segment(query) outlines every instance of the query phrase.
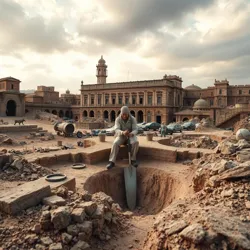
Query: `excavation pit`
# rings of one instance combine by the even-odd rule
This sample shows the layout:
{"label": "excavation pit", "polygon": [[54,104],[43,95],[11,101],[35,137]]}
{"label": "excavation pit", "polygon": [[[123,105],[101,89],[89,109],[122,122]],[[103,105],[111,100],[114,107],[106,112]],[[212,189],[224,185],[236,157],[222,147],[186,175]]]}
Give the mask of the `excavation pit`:
{"label": "excavation pit", "polygon": [[[179,198],[183,198],[183,194],[186,192],[180,192],[181,180],[175,177],[163,170],[152,168],[140,168],[140,166],[137,170],[137,207],[136,212],[147,215],[159,213],[163,208],[170,204],[175,200]],[[125,191],[124,174],[124,170],[122,167],[114,169],[110,171],[103,171],[95,174],[89,177],[86,181],[84,185],[85,190],[92,194],[98,192],[103,192],[112,197],[114,201],[120,205],[123,209],[127,209]]]}

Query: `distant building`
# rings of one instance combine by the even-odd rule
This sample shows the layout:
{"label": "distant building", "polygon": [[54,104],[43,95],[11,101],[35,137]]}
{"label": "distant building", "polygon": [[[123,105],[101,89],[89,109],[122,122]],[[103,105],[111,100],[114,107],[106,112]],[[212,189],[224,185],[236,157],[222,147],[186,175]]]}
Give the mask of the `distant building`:
{"label": "distant building", "polygon": [[20,93],[20,83],[21,81],[15,78],[11,77],[7,77],[5,78],[1,78],[0,81],[0,101],[1,99],[0,106],[0,116],[23,116],[25,112],[25,103],[24,99],[25,95],[26,94]]}
{"label": "distant building", "polygon": [[[183,121],[191,118],[195,116],[212,118],[218,126],[227,126],[226,122],[232,118],[236,120],[250,112],[249,101],[250,103],[250,85],[230,85],[227,79],[221,81],[215,80],[214,85],[203,89],[196,85],[192,85],[182,88],[182,80],[179,76],[173,75],[164,75],[162,79],[137,81],[107,83],[108,71],[106,61],[101,57],[96,66],[96,75],[97,79],[96,84],[84,84],[81,81],[80,94],[71,94],[69,90],[59,96],[59,92],[55,91],[54,87],[38,86],[36,91],[32,94],[27,94],[25,98],[25,112],[33,114],[40,110],[52,113],[62,117],[66,116],[77,120],[94,119],[104,119],[110,122],[114,122],[119,113],[121,106],[125,105],[129,106],[132,115],[136,118],[138,122],[148,122],[155,121],[160,123],[162,122]],[[8,93],[11,92],[14,100],[16,104],[16,111],[7,114],[21,115],[24,108],[24,104],[20,108],[17,96],[19,95],[22,101],[23,95],[19,91],[19,80],[10,77],[1,79],[0,91]],[[1,106],[1,115],[6,115],[7,105],[6,100]],[[14,107],[13,102],[9,102],[8,107]],[[14,111],[14,108],[9,109]]]}

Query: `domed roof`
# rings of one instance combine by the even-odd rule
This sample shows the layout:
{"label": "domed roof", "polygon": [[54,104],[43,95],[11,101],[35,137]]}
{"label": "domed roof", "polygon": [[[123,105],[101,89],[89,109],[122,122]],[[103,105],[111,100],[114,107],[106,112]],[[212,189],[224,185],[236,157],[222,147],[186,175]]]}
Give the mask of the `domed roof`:
{"label": "domed roof", "polygon": [[196,101],[193,106],[193,109],[209,109],[210,108],[209,104],[206,100],[202,99],[200,99]]}
{"label": "domed roof", "polygon": [[68,90],[67,89],[66,94],[70,94],[70,91]]}
{"label": "domed roof", "polygon": [[190,85],[186,87],[185,88],[185,89],[190,90],[200,90],[202,89],[198,86],[193,84],[191,85]]}
{"label": "domed roof", "polygon": [[106,62],[103,58],[103,57],[102,55],[98,62],[99,63],[101,64],[105,64]]}

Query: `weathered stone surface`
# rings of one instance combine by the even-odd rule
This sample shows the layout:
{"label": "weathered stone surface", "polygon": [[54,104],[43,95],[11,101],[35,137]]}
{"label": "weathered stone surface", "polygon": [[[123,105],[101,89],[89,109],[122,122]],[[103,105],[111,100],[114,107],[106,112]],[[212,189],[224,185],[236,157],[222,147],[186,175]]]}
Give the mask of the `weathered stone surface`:
{"label": "weathered stone surface", "polygon": [[48,246],[52,244],[53,242],[51,238],[49,237],[43,237],[39,240],[41,240],[41,244],[45,246]]}
{"label": "weathered stone surface", "polygon": [[62,244],[60,243],[54,243],[49,246],[49,250],[63,250]]}
{"label": "weathered stone surface", "polygon": [[219,180],[227,180],[241,178],[250,177],[250,161],[246,161],[248,162],[243,163],[238,166],[231,169],[227,170],[224,172],[219,176]]}
{"label": "weathered stone surface", "polygon": [[[38,250],[46,250],[46,247],[40,244],[36,244],[35,249]],[[0,249],[1,249],[1,248],[0,247]]]}
{"label": "weathered stone surface", "polygon": [[60,207],[55,210],[54,210],[52,214],[52,218],[51,220],[54,226],[54,228],[59,230],[65,228],[69,225],[71,221],[71,217],[70,212],[68,207]]}
{"label": "weathered stone surface", "polygon": [[77,226],[79,230],[79,236],[78,236],[80,240],[85,241],[89,241],[90,238],[92,234],[93,228],[92,221],[85,221],[85,222],[81,224],[77,224]]}
{"label": "weathered stone surface", "polygon": [[248,151],[243,150],[239,152],[238,153],[236,157],[236,160],[239,162],[243,162],[250,161],[250,152]]}
{"label": "weathered stone surface", "polygon": [[230,197],[234,194],[234,190],[232,189],[228,189],[230,190],[224,190],[221,192],[221,196],[224,197]]}
{"label": "weathered stone surface", "polygon": [[67,228],[67,233],[73,236],[76,236],[79,232],[79,231],[78,227],[74,224],[73,225],[69,225]]}
{"label": "weathered stone surface", "polygon": [[79,241],[69,250],[91,250],[90,246],[89,245],[89,244],[83,241]]}
{"label": "weathered stone surface", "polygon": [[78,207],[83,208],[84,208],[85,212],[88,216],[92,216],[95,212],[97,208],[97,204],[96,203],[92,201],[87,201],[89,202],[80,203],[78,206]]}
{"label": "weathered stone surface", "polygon": [[196,244],[200,243],[204,238],[206,234],[205,230],[203,228],[201,224],[196,223],[187,227],[182,231],[181,231],[180,235],[184,238],[191,241]]}
{"label": "weathered stone surface", "polygon": [[84,221],[85,217],[85,208],[76,208],[72,211],[71,215],[74,222],[81,223]]}
{"label": "weathered stone surface", "polygon": [[71,235],[67,233],[62,233],[61,238],[63,243],[65,244],[69,244],[70,243],[72,239],[72,235]]}
{"label": "weathered stone surface", "polygon": [[246,208],[249,209],[250,209],[250,201],[246,201],[245,204]]}
{"label": "weathered stone surface", "polygon": [[220,146],[218,146],[220,150],[223,155],[228,155],[232,154],[236,152],[236,146],[232,143],[226,140],[227,141],[223,141],[218,145]]}
{"label": "weathered stone surface", "polygon": [[166,235],[171,236],[171,235],[179,232],[184,229],[184,228],[188,226],[188,224],[183,220],[178,221],[174,222],[169,225],[167,225],[167,230],[165,231]]}
{"label": "weathered stone surface", "polygon": [[58,206],[62,206],[66,205],[66,201],[61,197],[56,195],[52,195],[52,196],[47,197],[43,199],[43,203],[44,205],[48,205],[52,206],[54,205]]}
{"label": "weathered stone surface", "polygon": [[6,213],[11,214],[15,214],[25,209],[29,208],[38,204],[41,203],[42,199],[46,197],[51,195],[51,190],[49,185],[45,184],[41,186],[36,186],[36,181],[32,181],[21,185],[19,187],[12,190],[8,192],[4,192],[0,193],[0,210]]}

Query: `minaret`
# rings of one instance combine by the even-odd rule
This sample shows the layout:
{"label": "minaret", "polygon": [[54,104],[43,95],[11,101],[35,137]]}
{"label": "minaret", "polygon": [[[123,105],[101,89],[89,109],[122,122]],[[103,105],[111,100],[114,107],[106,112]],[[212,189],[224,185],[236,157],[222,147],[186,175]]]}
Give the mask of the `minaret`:
{"label": "minaret", "polygon": [[107,66],[105,60],[104,61],[103,56],[100,57],[102,58],[98,61],[98,65],[96,65],[97,70],[96,72],[97,80],[97,84],[104,84],[106,83],[107,71]]}

